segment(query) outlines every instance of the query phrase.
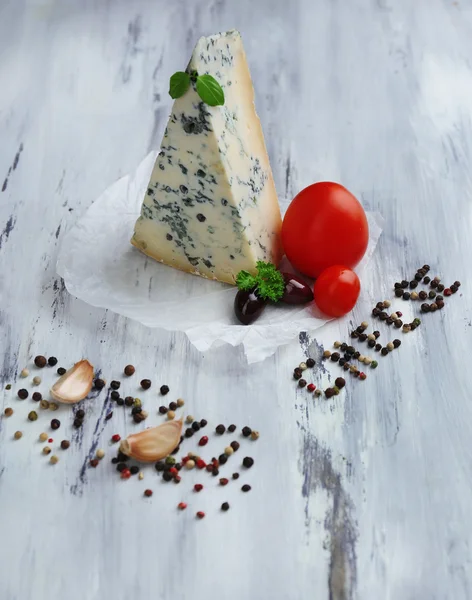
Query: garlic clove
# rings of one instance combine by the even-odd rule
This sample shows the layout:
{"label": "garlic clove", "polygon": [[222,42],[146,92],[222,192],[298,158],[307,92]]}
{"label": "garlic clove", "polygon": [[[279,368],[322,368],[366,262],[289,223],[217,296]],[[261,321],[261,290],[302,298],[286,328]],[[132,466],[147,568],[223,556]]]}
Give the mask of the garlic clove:
{"label": "garlic clove", "polygon": [[146,429],[140,432],[132,434],[122,441],[120,445],[120,451],[126,455],[142,462],[155,462],[169,455],[179,444],[183,423],[183,419],[168,421],[156,427]]}
{"label": "garlic clove", "polygon": [[94,370],[92,365],[85,359],[77,363],[62,376],[59,379],[51,388],[50,393],[53,399],[61,403],[72,404],[76,403],[84,399],[89,393],[92,387]]}

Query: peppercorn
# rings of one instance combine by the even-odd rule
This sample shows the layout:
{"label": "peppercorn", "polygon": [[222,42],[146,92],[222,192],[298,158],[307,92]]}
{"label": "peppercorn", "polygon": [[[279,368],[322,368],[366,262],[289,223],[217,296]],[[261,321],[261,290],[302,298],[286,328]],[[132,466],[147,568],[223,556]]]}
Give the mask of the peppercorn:
{"label": "peppercorn", "polygon": [[196,517],[199,519],[203,519],[205,517],[205,513],[203,511],[199,511],[196,513]]}
{"label": "peppercorn", "polygon": [[134,406],[131,411],[131,415],[135,415],[141,413],[143,409],[141,407],[135,406]]}
{"label": "peppercorn", "polygon": [[341,342],[337,341],[336,340],[333,344],[334,347],[336,348],[340,348],[341,344]]}
{"label": "peppercorn", "polygon": [[431,312],[435,312],[438,308],[437,304],[436,303],[432,303],[430,306],[430,310]]}
{"label": "peppercorn", "polygon": [[194,433],[194,430],[191,428],[187,428],[185,431],[185,437],[188,438],[192,437]]}
{"label": "peppercorn", "polygon": [[374,338],[373,340],[369,340],[368,342],[368,346],[371,348],[375,347],[376,343]]}
{"label": "peppercorn", "polygon": [[131,466],[130,469],[129,468],[131,474],[134,475],[138,473],[139,471],[139,467],[135,465],[133,466]]}
{"label": "peppercorn", "polygon": [[247,484],[246,484],[242,486],[241,490],[244,492],[249,492],[251,490],[251,486]]}
{"label": "peppercorn", "polygon": [[409,326],[411,331],[414,331],[415,330],[417,326],[413,323],[410,323]]}
{"label": "peppercorn", "polygon": [[357,360],[361,356],[359,351],[357,351],[353,354],[353,358]]}
{"label": "peppercorn", "polygon": [[169,393],[170,389],[167,385],[163,385],[160,387],[160,391],[161,395],[167,395]]}
{"label": "peppercorn", "polygon": [[242,428],[242,433],[244,437],[249,437],[251,433],[252,429],[247,426],[246,426]]}
{"label": "peppercorn", "polygon": [[451,296],[452,292],[450,288],[445,288],[444,292],[444,296],[448,297]]}
{"label": "peppercorn", "polygon": [[55,430],[59,429],[60,425],[60,421],[57,419],[52,419],[50,424],[52,429]]}
{"label": "peppercorn", "polygon": [[121,383],[119,381],[113,380],[110,385],[110,387],[114,390],[118,390],[120,387]]}
{"label": "peppercorn", "polygon": [[440,300],[436,300],[436,304],[438,309],[440,309],[444,308],[445,303],[443,302],[445,301]]}
{"label": "peppercorn", "polygon": [[360,336],[359,335],[357,331],[352,331],[350,335],[351,338],[356,339]]}
{"label": "peppercorn", "polygon": [[135,374],[135,368],[134,366],[130,364],[125,366],[124,371],[125,376],[129,377]]}
{"label": "peppercorn", "polygon": [[403,289],[401,288],[396,288],[394,293],[395,293],[396,298],[397,297],[402,297],[403,293]]}
{"label": "peppercorn", "polygon": [[402,299],[406,301],[410,299],[410,293],[408,292],[404,292],[402,296]]}
{"label": "peppercorn", "polygon": [[325,397],[329,399],[335,395],[333,388],[328,387],[325,391]]}
{"label": "peppercorn", "polygon": [[216,433],[220,435],[224,434],[226,430],[226,428],[222,423],[215,428]]}
{"label": "peppercorn", "polygon": [[207,420],[203,419],[201,419],[200,424],[200,425],[202,428],[206,426],[207,424]]}
{"label": "peppercorn", "polygon": [[295,380],[298,380],[302,377],[302,373],[300,369],[296,368],[294,371],[293,375]]}
{"label": "peppercorn", "polygon": [[378,362],[374,360],[373,360],[370,365],[370,367],[374,369],[377,368],[378,364]]}
{"label": "peppercorn", "polygon": [[171,474],[168,472],[164,472],[162,476],[163,480],[167,482],[170,482],[173,478],[172,474]]}
{"label": "peppercorn", "polygon": [[232,441],[230,444],[234,451],[237,451],[240,447],[240,446],[239,442],[236,441]]}
{"label": "peppercorn", "polygon": [[180,502],[177,506],[178,509],[181,510],[185,510],[187,508],[187,504],[184,502]]}
{"label": "peppercorn", "polygon": [[418,282],[421,278],[421,275],[419,280],[416,280],[410,281],[409,287],[411,288],[409,289],[414,289],[418,286]]}
{"label": "peppercorn", "polygon": [[398,319],[394,321],[394,324],[396,328],[401,328],[403,324],[404,323],[400,320],[402,319]]}
{"label": "peppercorn", "polygon": [[337,386],[340,390],[341,389],[345,386],[345,379],[341,377],[337,377],[339,378],[336,378],[335,382],[336,388]]}
{"label": "peppercorn", "polygon": [[366,357],[364,361],[364,364],[369,365],[371,364],[372,360],[370,357]]}
{"label": "peppercorn", "polygon": [[389,352],[393,350],[395,346],[394,345],[392,342],[388,342],[386,347]]}
{"label": "peppercorn", "polygon": [[123,406],[125,403],[123,398],[119,397],[116,401],[118,406]]}
{"label": "peppercorn", "polygon": [[438,284],[438,283],[434,278],[432,281],[431,279],[430,286],[432,288],[437,288]]}
{"label": "peppercorn", "polygon": [[[307,387],[307,389],[309,392],[313,392],[316,388],[316,386],[312,383],[310,383]],[[341,362],[341,360],[344,360],[342,359],[340,359],[340,364]]]}
{"label": "peppercorn", "polygon": [[340,356],[341,355],[337,352],[333,352],[331,356],[331,360],[334,362],[337,362],[339,360]]}
{"label": "peppercorn", "polygon": [[164,471],[165,466],[163,461],[158,461],[155,465],[155,467],[156,471],[160,472]]}
{"label": "peppercorn", "polygon": [[307,368],[307,366],[305,362],[302,362],[300,363],[298,368],[302,371],[306,370]]}
{"label": "peppercorn", "polygon": [[36,411],[30,411],[28,415],[28,420],[32,421],[36,421],[38,419],[38,415]]}
{"label": "peppercorn", "polygon": [[418,271],[415,275],[415,281],[417,282],[421,281],[422,278],[424,274],[420,271]]}
{"label": "peppercorn", "polygon": [[8,417],[12,416],[14,411],[13,410],[11,407],[7,407],[6,409],[5,407],[4,414],[7,418]]}
{"label": "peppercorn", "polygon": [[212,476],[216,477],[217,476],[219,475],[219,471],[217,467],[218,466],[212,466],[212,471],[211,469]]}
{"label": "peppercorn", "polygon": [[393,323],[393,319],[390,317],[389,316],[386,320],[386,324],[388,325],[392,325]]}
{"label": "peppercorn", "polygon": [[406,324],[405,324],[402,329],[403,333],[407,333],[411,331],[411,329],[410,325]]}
{"label": "peppercorn", "polygon": [[34,364],[39,368],[43,368],[45,367],[47,363],[47,359],[43,356],[41,355],[37,355],[34,360]]}
{"label": "peppercorn", "polygon": [[382,311],[384,307],[384,303],[382,302],[377,302],[376,307],[378,310]]}
{"label": "peppercorn", "polygon": [[364,380],[368,377],[367,376],[364,372],[360,372],[359,374],[359,378],[360,380]]}
{"label": "peppercorn", "polygon": [[117,401],[120,397],[120,395],[118,391],[112,391],[110,395],[111,399]]}
{"label": "peppercorn", "polygon": [[410,298],[411,300],[415,301],[417,300],[419,296],[417,292],[412,292]]}
{"label": "peppercorn", "polygon": [[185,402],[182,398],[178,398],[176,402],[177,403],[177,407],[181,407],[184,406]]}
{"label": "peppercorn", "polygon": [[307,367],[309,368],[313,368],[315,365],[316,364],[314,359],[312,358],[308,358],[306,362]]}
{"label": "peppercorn", "polygon": [[381,320],[385,321],[388,317],[388,314],[385,312],[381,312],[379,316],[380,320]]}
{"label": "peppercorn", "polygon": [[57,455],[52,455],[49,460],[50,464],[57,464],[59,461],[59,459]]}
{"label": "peppercorn", "polygon": [[430,311],[430,307],[429,304],[425,303],[424,302],[421,306],[421,311],[426,313]]}
{"label": "peppercorn", "polygon": [[451,293],[454,294],[458,291],[458,289],[455,285],[451,285],[449,289],[450,289]]}
{"label": "peppercorn", "polygon": [[205,446],[208,442],[208,437],[206,436],[202,436],[202,438],[198,441],[199,446]]}
{"label": "peppercorn", "polygon": [[401,287],[401,283],[399,282],[395,282],[394,285],[394,289],[402,288]]}
{"label": "peppercorn", "polygon": [[226,478],[220,478],[219,483],[220,485],[225,486],[229,483],[229,480]]}
{"label": "peppercorn", "polygon": [[328,350],[325,350],[323,353],[323,358],[328,359],[326,358],[330,358],[331,354],[332,353]]}
{"label": "peppercorn", "polygon": [[431,299],[434,299],[436,296],[436,292],[433,290],[432,290],[428,293],[428,297]]}
{"label": "peppercorn", "polygon": [[360,342],[365,342],[367,338],[367,334],[363,333],[364,334],[360,334],[359,337]]}
{"label": "peppercorn", "polygon": [[136,424],[137,424],[141,423],[144,419],[142,412],[142,411],[133,415],[132,414],[133,420]]}
{"label": "peppercorn", "polygon": [[322,391],[320,389],[316,389],[314,393],[315,397],[320,397],[322,395]]}
{"label": "peppercorn", "polygon": [[454,286],[457,288],[459,288],[461,286],[461,282],[457,280],[454,282]]}
{"label": "peppercorn", "polygon": [[89,463],[92,468],[96,468],[98,465],[100,461],[99,460],[95,458],[96,459],[91,459]]}
{"label": "peppercorn", "polygon": [[380,310],[375,307],[372,310],[372,314],[375,318],[376,317],[380,314]]}
{"label": "peppercorn", "polygon": [[379,343],[378,342],[375,346],[375,351],[377,351],[377,352],[381,351],[382,347],[383,346]]}
{"label": "peppercorn", "polygon": [[142,381],[141,379],[140,385],[142,389],[147,390],[151,387],[151,380],[147,379],[143,379]]}
{"label": "peppercorn", "polygon": [[178,407],[176,402],[170,402],[169,406],[169,410],[174,411],[176,411]]}
{"label": "peppercorn", "polygon": [[20,399],[24,400],[24,399],[28,398],[28,391],[25,389],[20,389],[19,391],[18,389],[17,395]]}
{"label": "peppercorn", "polygon": [[191,426],[191,427],[193,431],[198,432],[201,428],[201,426],[199,422],[194,421]]}
{"label": "peppercorn", "polygon": [[305,379],[300,379],[298,382],[298,386],[302,388],[304,388],[307,384],[307,383]]}

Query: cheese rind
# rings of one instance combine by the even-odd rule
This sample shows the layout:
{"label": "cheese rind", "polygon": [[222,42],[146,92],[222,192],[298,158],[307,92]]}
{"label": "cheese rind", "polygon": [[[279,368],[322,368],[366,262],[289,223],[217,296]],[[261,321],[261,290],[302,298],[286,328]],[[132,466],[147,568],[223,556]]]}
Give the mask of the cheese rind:
{"label": "cheese rind", "polygon": [[230,32],[200,39],[196,46],[187,70],[210,74],[219,82],[225,93],[224,106],[211,107],[202,102],[193,84],[183,96],[175,100],[142,207],[141,215],[136,223],[132,243],[147,255],[170,266],[195,274],[233,284],[239,271],[243,269],[255,273],[257,261],[262,260],[278,264],[282,256],[280,211],[261,126],[254,107],[254,92],[239,32]]}

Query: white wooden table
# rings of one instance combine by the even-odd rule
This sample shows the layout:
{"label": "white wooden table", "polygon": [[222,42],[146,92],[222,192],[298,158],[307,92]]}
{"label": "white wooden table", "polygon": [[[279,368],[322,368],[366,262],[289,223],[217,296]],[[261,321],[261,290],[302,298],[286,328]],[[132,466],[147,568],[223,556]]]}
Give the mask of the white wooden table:
{"label": "white wooden table", "polygon": [[[471,304],[468,287],[471,277],[472,4],[465,0],[358,0],[351,2],[286,0],[103,1],[3,0],[0,11],[0,383],[13,383],[13,391],[0,391],[0,407],[13,406],[15,415],[0,419],[0,596],[1,600],[217,599],[464,600],[472,598],[472,474],[470,378]],[[316,340],[305,335],[263,363],[248,367],[241,349],[228,347],[200,355],[182,335],[153,330],[71,298],[55,272],[58,247],[64,233],[111,182],[134,169],[145,154],[159,143],[171,101],[167,94],[169,75],[184,66],[198,36],[235,27],[243,34],[278,191],[288,197],[315,180],[338,180],[359,196],[366,208],[382,212],[387,224],[354,315],[322,329]],[[86,417],[82,431],[74,432],[69,409],[40,415],[34,424],[25,419],[34,402],[16,400],[18,372],[37,354],[56,355],[64,366],[86,356],[110,382],[130,362],[139,372],[125,389],[153,407],[148,423],[158,423],[156,386],[167,382],[173,399],[182,395],[190,412],[211,422],[254,426],[262,432],[259,442],[245,444],[237,458],[251,454],[257,463],[244,478],[254,489],[242,495],[239,483],[222,488],[206,477],[207,489],[197,498],[190,488],[200,475],[189,473],[179,485],[161,483],[152,467],[145,470],[145,480],[121,482],[111,462],[110,435],[132,430],[127,412],[115,407],[113,420],[104,423],[105,393],[85,403]],[[315,355],[368,316],[374,303],[392,295],[390,273],[409,278],[426,261],[448,284],[459,278],[464,284],[440,314],[426,315],[421,326],[362,383],[349,378],[345,392],[330,401],[313,399],[295,386],[290,373],[308,351]],[[54,415],[63,422],[52,445],[67,437],[73,443],[51,467],[36,438]],[[87,469],[88,457],[98,445],[108,452],[98,469]],[[340,369],[316,370],[316,384],[325,385]],[[147,393],[137,392],[137,378],[149,376],[156,385]],[[208,453],[221,452],[221,443],[212,433]],[[44,393],[54,373],[42,371]],[[182,514],[174,508],[181,499],[190,505]],[[232,509],[223,515],[218,507],[227,499]],[[206,510],[206,519],[196,521],[195,510]],[[155,492],[150,500],[141,497],[147,487]],[[12,440],[16,429],[24,432],[22,440]]]}

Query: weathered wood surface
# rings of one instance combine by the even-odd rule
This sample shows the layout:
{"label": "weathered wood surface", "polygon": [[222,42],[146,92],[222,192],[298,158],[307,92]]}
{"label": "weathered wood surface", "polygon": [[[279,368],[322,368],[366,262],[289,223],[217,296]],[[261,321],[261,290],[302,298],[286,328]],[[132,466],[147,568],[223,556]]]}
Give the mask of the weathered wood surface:
{"label": "weathered wood surface", "polygon": [[[65,366],[85,355],[111,380],[129,361],[138,367],[138,374],[171,386],[173,395],[185,397],[189,411],[210,421],[253,425],[261,431],[261,440],[239,452],[255,456],[256,465],[245,478],[254,488],[245,496],[236,485],[208,490],[196,500],[190,489],[198,474],[191,474],[179,485],[163,485],[149,468],[144,481],[120,482],[111,464],[110,434],[131,429],[124,411],[105,424],[106,394],[85,403],[87,418],[81,433],[72,433],[70,411],[55,412],[63,422],[54,439],[72,438],[72,446],[52,468],[35,440],[53,415],[41,413],[36,424],[25,421],[33,401],[18,402],[12,392],[0,392],[0,406],[14,406],[14,417],[0,420],[0,598],[7,600],[195,598],[298,600],[308,598],[339,600],[465,600],[472,597],[471,422],[468,363],[471,335],[471,304],[467,290],[471,277],[472,6],[470,2],[391,0],[327,1],[239,0],[58,2],[20,0],[0,3],[0,335],[2,388],[14,379],[36,353],[55,354]],[[386,227],[354,317],[323,329],[315,342],[305,335],[264,363],[247,367],[241,350],[227,347],[199,355],[183,336],[149,329],[71,298],[54,272],[61,235],[112,181],[135,168],[144,155],[160,141],[170,103],[167,92],[169,74],[183,67],[198,36],[235,27],[242,31],[256,87],[257,100],[279,193],[288,196],[319,178],[340,181],[386,218]],[[291,371],[307,351],[315,354],[369,315],[373,302],[390,296],[393,280],[410,276],[425,262],[448,283],[461,278],[464,286],[440,314],[428,315],[420,329],[404,337],[400,351],[384,359],[364,383],[348,379],[346,391],[332,401],[314,401],[293,386]],[[86,469],[87,457],[97,445],[107,448],[105,462],[96,470]],[[334,365],[316,372],[317,385],[340,373]],[[190,503],[187,513],[178,514],[174,507],[182,498]],[[225,498],[233,505],[229,514],[220,515],[218,507]],[[197,523],[192,516],[197,509],[207,510],[207,519]],[[149,502],[140,497],[147,486],[156,492]],[[157,405],[155,389],[141,396]],[[221,452],[221,442],[212,440],[209,452]],[[16,429],[25,431],[21,441],[11,440]],[[53,375],[44,371],[44,392]],[[125,389],[137,395],[134,379]],[[382,328],[383,341],[394,337]],[[153,408],[150,421],[159,422]]]}

